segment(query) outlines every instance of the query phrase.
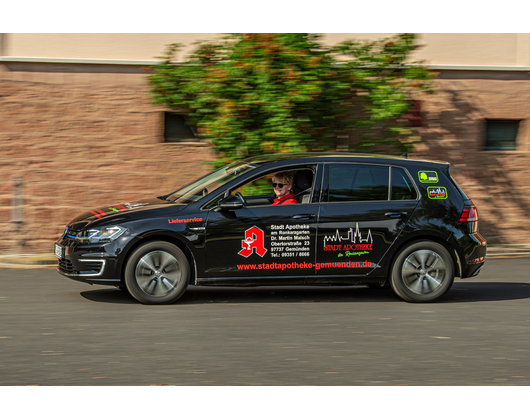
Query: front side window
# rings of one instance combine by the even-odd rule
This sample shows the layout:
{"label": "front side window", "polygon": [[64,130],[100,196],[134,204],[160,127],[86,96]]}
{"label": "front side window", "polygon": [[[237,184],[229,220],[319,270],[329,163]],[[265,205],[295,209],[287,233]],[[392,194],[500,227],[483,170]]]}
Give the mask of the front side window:
{"label": "front side window", "polygon": [[389,167],[385,166],[354,164],[331,164],[329,167],[329,177],[328,202],[361,201],[373,201],[388,200],[389,182]]}
{"label": "front side window", "polygon": [[[294,204],[294,199],[298,204],[309,202],[314,179],[315,168],[296,167],[294,168],[281,168],[244,184],[231,191],[231,195],[240,192],[246,199],[248,206],[263,205],[270,205],[277,196],[279,191],[274,188],[274,184],[281,188],[285,183],[290,182],[290,189],[282,192],[290,196],[294,195],[293,200],[289,200],[286,204]],[[284,178],[286,174],[290,174],[289,179]]]}

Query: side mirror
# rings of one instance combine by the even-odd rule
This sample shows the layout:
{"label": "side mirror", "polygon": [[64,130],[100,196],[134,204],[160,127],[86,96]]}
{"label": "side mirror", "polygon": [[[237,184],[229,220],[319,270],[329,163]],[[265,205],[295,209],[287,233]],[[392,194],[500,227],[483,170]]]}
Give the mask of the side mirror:
{"label": "side mirror", "polygon": [[225,198],[219,202],[218,207],[221,210],[234,210],[239,209],[244,207],[245,205],[244,201],[239,197],[236,195],[232,196],[229,196]]}

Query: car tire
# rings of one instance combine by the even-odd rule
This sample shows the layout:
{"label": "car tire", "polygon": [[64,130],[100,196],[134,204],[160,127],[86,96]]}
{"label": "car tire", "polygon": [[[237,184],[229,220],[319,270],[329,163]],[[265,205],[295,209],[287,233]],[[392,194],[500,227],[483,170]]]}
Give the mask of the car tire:
{"label": "car tire", "polygon": [[144,244],[133,252],[127,262],[125,269],[125,283],[130,294],[141,303],[148,304],[171,304],[180,298],[187,288],[190,276],[190,266],[184,253],[176,246],[170,243],[162,241],[155,241]]}
{"label": "car tire", "polygon": [[395,293],[403,299],[410,302],[431,302],[441,298],[450,290],[454,280],[454,263],[447,249],[441,245],[437,243],[429,241],[420,241],[411,244],[402,249],[395,260],[392,268],[390,284]]}

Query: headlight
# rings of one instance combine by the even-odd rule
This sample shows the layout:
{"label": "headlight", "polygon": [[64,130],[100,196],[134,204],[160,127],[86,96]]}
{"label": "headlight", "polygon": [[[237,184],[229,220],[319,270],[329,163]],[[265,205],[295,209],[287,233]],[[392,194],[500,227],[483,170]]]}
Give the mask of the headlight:
{"label": "headlight", "polygon": [[114,226],[110,227],[104,227],[91,229],[84,231],[80,232],[76,235],[67,235],[72,238],[73,238],[77,241],[83,243],[103,243],[110,242],[116,239],[126,231],[126,229],[122,227],[118,226]]}

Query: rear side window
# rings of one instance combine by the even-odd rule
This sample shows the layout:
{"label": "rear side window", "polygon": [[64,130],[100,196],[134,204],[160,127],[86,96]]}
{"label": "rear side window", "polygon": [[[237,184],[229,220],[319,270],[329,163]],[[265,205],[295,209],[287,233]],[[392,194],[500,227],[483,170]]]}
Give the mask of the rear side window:
{"label": "rear side window", "polygon": [[392,167],[391,186],[391,200],[411,200],[417,198],[417,194],[412,182],[412,181],[406,172],[401,168]]}
{"label": "rear side window", "polygon": [[328,202],[359,201],[373,201],[388,200],[389,182],[389,167],[385,166],[346,164],[331,164],[329,167],[329,179]]}

